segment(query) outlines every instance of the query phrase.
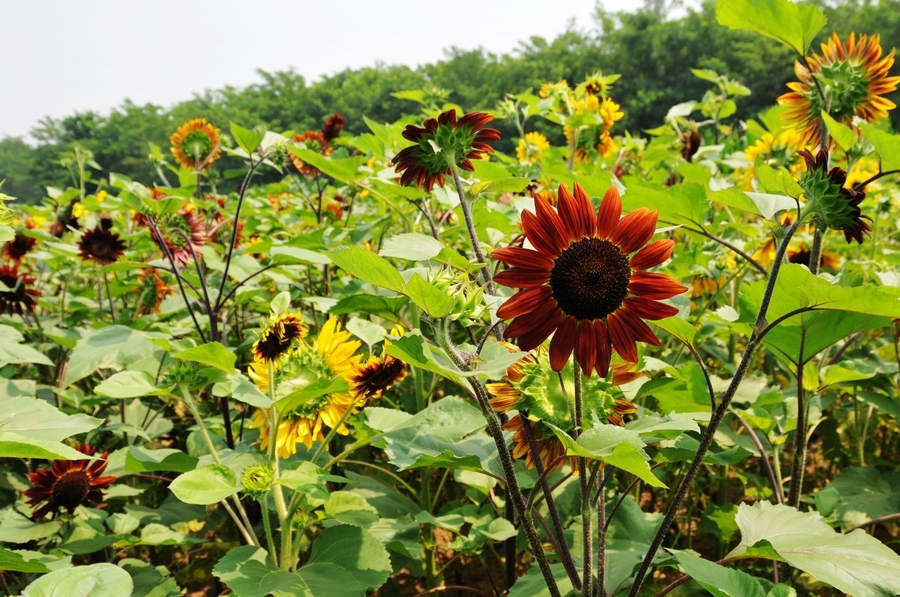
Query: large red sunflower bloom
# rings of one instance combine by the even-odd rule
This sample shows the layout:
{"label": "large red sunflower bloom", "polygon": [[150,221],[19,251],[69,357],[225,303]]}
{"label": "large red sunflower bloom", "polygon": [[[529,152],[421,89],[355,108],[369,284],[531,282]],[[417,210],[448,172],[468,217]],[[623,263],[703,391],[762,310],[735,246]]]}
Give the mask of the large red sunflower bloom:
{"label": "large red sunflower bloom", "polygon": [[392,161],[397,173],[402,173],[400,182],[404,187],[413,184],[430,192],[435,185],[442,187],[444,183],[443,175],[452,173],[448,160],[452,159],[458,168],[469,171],[473,171],[471,160],[481,158],[482,154],[494,152],[488,141],[500,139],[500,133],[495,129],[483,127],[495,118],[491,115],[479,112],[469,112],[457,121],[455,108],[441,113],[438,117],[425,120],[422,127],[409,124],[401,134],[404,138],[415,143],[399,152]]}
{"label": "large red sunflower bloom", "polygon": [[[49,513],[55,515],[60,508],[66,508],[70,516],[78,505],[98,505],[103,499],[102,491],[107,489],[117,478],[113,476],[101,476],[107,467],[106,459],[108,455],[105,451],[97,460],[54,460],[50,469],[40,469],[27,475],[35,486],[23,492],[28,499],[26,503],[35,508],[31,519],[39,519]],[[79,444],[74,448],[89,456],[95,455],[95,449],[87,444]]]}
{"label": "large red sunflower bloom", "polygon": [[108,265],[116,262],[123,254],[126,246],[117,233],[110,232],[107,228],[101,225],[85,232],[78,243],[81,259],[86,260],[92,260],[101,265]]}
{"label": "large red sunflower bloom", "polygon": [[686,292],[687,288],[667,275],[645,271],[669,259],[674,248],[673,240],[663,239],[648,244],[655,231],[658,213],[642,207],[621,218],[622,203],[615,186],[607,191],[596,214],[585,191],[576,182],[573,195],[563,186],[559,187],[557,212],[540,195],[535,198],[536,212],[524,211],[521,216],[524,232],[534,249],[511,247],[494,251],[492,256],[512,267],[498,274],[494,280],[499,284],[522,289],[500,307],[497,315],[503,319],[514,318],[505,335],[517,338],[520,350],[532,350],[553,334],[550,346],[550,364],[555,371],[561,370],[574,350],[576,359],[589,377],[594,369],[603,377],[608,375],[612,348],[629,363],[638,361],[636,340],[658,346],[659,340],[643,320],[655,320],[674,316],[678,309],[658,301]]}
{"label": "large red sunflower bloom", "polygon": [[41,292],[31,287],[36,280],[24,272],[20,273],[17,267],[2,265],[0,269],[0,283],[10,290],[0,290],[0,314],[6,313],[24,315],[25,311],[34,312],[36,304],[35,297],[41,296]]}

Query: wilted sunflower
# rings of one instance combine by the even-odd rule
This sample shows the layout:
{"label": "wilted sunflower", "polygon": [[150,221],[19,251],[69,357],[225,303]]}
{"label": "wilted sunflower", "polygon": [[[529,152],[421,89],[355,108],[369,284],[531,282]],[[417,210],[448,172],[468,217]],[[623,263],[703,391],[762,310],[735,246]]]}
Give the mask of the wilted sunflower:
{"label": "wilted sunflower", "polygon": [[896,90],[900,77],[889,77],[889,72],[894,62],[895,50],[883,58],[879,35],[860,35],[858,40],[853,32],[844,43],[835,31],[829,40],[821,45],[822,55],[814,54],[808,59],[809,70],[799,61],[795,61],[795,72],[799,81],[787,84],[792,91],[779,97],[778,103],[788,108],[784,119],[794,123],[811,145],[819,145],[821,138],[821,111],[825,108],[814,79],[818,79],[818,85],[827,93],[828,113],[836,120],[850,125],[854,115],[868,122],[875,123],[888,115],[888,111],[896,107],[894,103],[883,96]]}
{"label": "wilted sunflower", "polygon": [[[306,131],[305,133],[296,135],[291,139],[295,142],[305,144],[307,149],[329,156],[333,151],[333,147],[329,146],[329,141],[323,133],[316,131]],[[294,154],[289,152],[289,156],[296,169],[302,174],[313,177],[321,173],[318,169],[304,162]]]}
{"label": "wilted sunflower", "polygon": [[103,226],[98,226],[93,229],[86,231],[82,236],[78,243],[81,258],[85,261],[89,259],[101,265],[108,265],[117,261],[123,254],[126,247],[125,243],[120,240],[118,233],[111,232]]}
{"label": "wilted sunflower", "polygon": [[26,235],[20,230],[15,233],[15,237],[11,240],[6,242],[0,255],[15,266],[19,265],[27,253],[33,250],[37,243],[37,239]]}
{"label": "wilted sunflower", "polygon": [[[311,347],[303,343],[298,349],[287,354],[275,373],[276,397],[281,398],[319,380],[342,378],[352,387],[352,378],[362,357],[356,353],[362,343],[353,339],[349,332],[341,330],[336,317],[331,317],[323,326]],[[284,459],[296,453],[296,445],[302,442],[309,449],[314,441],[324,441],[323,427],[334,428],[349,409],[356,409],[364,403],[365,398],[348,391],[323,395],[303,403],[290,412],[283,413],[276,437],[277,454]],[[260,429],[260,442],[263,450],[268,450],[271,436],[266,410],[258,409],[249,427]],[[264,392],[268,392],[268,363],[255,358],[248,373],[259,389]],[[349,431],[342,423],[335,431],[345,436]]]}
{"label": "wilted sunflower", "polygon": [[548,140],[544,135],[538,132],[525,133],[525,136],[519,142],[516,149],[516,154],[520,164],[529,165],[536,163],[540,158],[544,151],[550,147]]}
{"label": "wilted sunflower", "polygon": [[207,170],[221,155],[219,130],[204,118],[195,118],[181,125],[170,137],[170,151],[179,165],[187,169]]}
{"label": "wilted sunflower", "polygon": [[452,174],[450,159],[459,168],[473,172],[472,159],[479,159],[494,150],[487,142],[501,138],[498,130],[484,127],[495,118],[491,115],[479,112],[470,112],[458,120],[456,110],[452,109],[441,113],[438,117],[425,120],[422,127],[408,124],[401,136],[416,144],[399,151],[392,161],[397,173],[401,173],[401,185],[408,186],[413,184],[430,192],[435,185],[442,187],[444,183],[444,175]]}
{"label": "wilted sunflower", "polygon": [[156,225],[162,237],[161,241],[145,216],[140,216],[142,223],[150,228],[151,234],[158,247],[163,251],[163,243],[167,246],[177,267],[183,267],[192,261],[192,253],[199,255],[199,250],[206,242],[207,236],[202,219],[195,209],[182,208],[176,212],[162,215],[156,221]]}
{"label": "wilted sunflower", "polygon": [[517,338],[521,350],[532,350],[553,334],[550,346],[550,363],[555,371],[562,370],[574,350],[576,359],[589,377],[594,369],[603,377],[608,374],[612,348],[626,361],[638,362],[636,340],[657,345],[660,341],[642,319],[653,320],[674,316],[679,310],[659,301],[685,292],[687,288],[667,275],[645,271],[666,261],[673,252],[674,242],[666,238],[647,244],[654,234],[658,212],[640,208],[621,218],[622,201],[615,187],[608,189],[596,214],[585,191],[576,182],[573,197],[564,185],[559,187],[558,212],[539,196],[534,199],[536,212],[522,211],[522,223],[526,237],[535,249],[511,247],[494,251],[492,256],[512,267],[495,276],[496,283],[522,289],[499,308],[498,317],[513,320],[506,333],[507,337]]}
{"label": "wilted sunflower", "polygon": [[255,360],[272,363],[289,351],[294,340],[298,340],[306,336],[307,330],[302,321],[302,317],[297,313],[290,313],[270,318],[259,338],[253,345],[253,351]]}
{"label": "wilted sunflower", "polygon": [[[512,409],[528,412],[529,424],[538,448],[538,452],[544,468],[550,467],[567,450],[543,420],[570,433],[574,428],[569,400],[569,396],[574,387],[574,370],[569,364],[559,373],[551,372],[546,351],[540,350],[536,353],[529,352],[517,362],[509,367],[502,381],[485,385],[491,396],[490,403],[494,412],[506,412]],[[583,389],[585,420],[581,422],[581,427],[595,417],[604,418],[611,424],[620,425],[624,423],[623,416],[635,412],[634,404],[623,398],[614,396],[619,392],[614,386],[630,382],[646,374],[635,372],[636,363],[619,362],[613,365],[612,383],[595,378],[587,380]],[[503,428],[514,432],[513,451],[515,457],[525,456],[527,468],[534,468],[534,459],[523,428],[523,414],[511,418]],[[565,461],[561,460],[553,466],[553,470],[561,466]],[[517,347],[506,344],[508,350],[515,352]]]}
{"label": "wilted sunflower", "polygon": [[861,245],[865,235],[870,234],[872,229],[866,220],[871,221],[870,217],[862,214],[859,205],[865,198],[866,193],[846,186],[847,173],[839,167],[828,168],[828,153],[821,149],[814,157],[807,149],[798,152],[807,162],[807,171],[798,181],[806,197],[814,206],[818,215],[829,228],[843,231],[847,244],[855,240]]}
{"label": "wilted sunflower", "polygon": [[[103,500],[103,492],[117,479],[113,476],[101,476],[107,467],[106,459],[108,455],[105,451],[95,460],[53,460],[50,469],[40,469],[27,475],[35,487],[25,490],[24,495],[29,498],[26,503],[33,508],[32,519],[40,519],[50,512],[55,516],[60,508],[65,508],[70,516],[79,505],[97,505]],[[95,454],[95,449],[87,444],[78,444],[75,449],[90,457]]]}
{"label": "wilted sunflower", "polygon": [[35,297],[41,296],[41,292],[30,287],[36,279],[23,272],[18,272],[18,268],[14,266],[0,265],[0,283],[10,290],[0,290],[0,314],[6,313],[23,315],[26,311],[33,312],[36,305]]}
{"label": "wilted sunflower", "polygon": [[166,296],[174,294],[173,290],[167,286],[154,268],[148,268],[143,270],[138,279],[138,297],[135,306],[135,315],[139,316],[153,314],[159,314],[161,309],[161,304]]}

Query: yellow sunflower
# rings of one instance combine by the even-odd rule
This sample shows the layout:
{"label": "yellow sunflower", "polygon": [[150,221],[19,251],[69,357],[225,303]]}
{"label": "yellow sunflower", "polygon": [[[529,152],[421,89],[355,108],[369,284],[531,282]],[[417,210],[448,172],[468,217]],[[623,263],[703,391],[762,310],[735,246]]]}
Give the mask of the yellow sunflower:
{"label": "yellow sunflower", "polygon": [[[314,342],[310,346],[301,340],[298,349],[285,355],[275,373],[275,398],[282,398],[318,382],[343,378],[351,389],[362,356],[356,353],[361,345],[349,332],[342,330],[336,317],[331,317],[323,326]],[[352,391],[346,392],[334,392],[315,397],[297,406],[289,412],[282,413],[276,436],[276,452],[282,458],[287,458],[296,453],[296,445],[301,442],[309,449],[315,441],[324,441],[323,427],[335,428],[350,408],[354,410],[363,405],[366,396]],[[260,429],[260,442],[263,450],[269,450],[271,436],[266,409],[257,409],[250,427]],[[268,392],[268,364],[257,357],[250,366],[248,374],[262,392]],[[349,432],[342,422],[335,432],[345,435]]]}
{"label": "yellow sunflower", "polygon": [[[889,72],[894,62],[895,50],[883,58],[879,35],[860,35],[858,39],[853,32],[844,43],[835,32],[829,40],[821,45],[822,55],[814,54],[808,59],[809,69],[799,61],[795,61],[795,72],[799,81],[788,83],[791,92],[778,97],[778,103],[788,108],[785,117],[788,121],[795,123],[809,144],[818,145],[821,139],[821,111],[825,107],[832,118],[850,125],[854,116],[873,123],[885,118],[896,105],[883,96],[896,90],[900,77],[889,77]],[[818,88],[826,90],[828,106],[824,106]]]}
{"label": "yellow sunflower", "polygon": [[207,170],[221,155],[219,130],[204,118],[195,118],[181,125],[170,137],[171,145],[170,149],[177,163],[184,168],[192,170]]}
{"label": "yellow sunflower", "polygon": [[802,172],[806,171],[806,162],[798,155],[797,151],[809,147],[805,141],[803,135],[794,128],[787,128],[776,136],[771,133],[764,133],[754,144],[747,147],[745,151],[745,157],[751,164],[748,169],[739,175],[745,190],[753,190],[753,181],[756,175],[755,163],[759,160],[774,168],[785,167],[793,176],[798,176]]}
{"label": "yellow sunflower", "polygon": [[538,132],[529,132],[519,142],[516,151],[517,158],[521,164],[528,165],[536,163],[540,158],[544,151],[551,146],[545,136]]}

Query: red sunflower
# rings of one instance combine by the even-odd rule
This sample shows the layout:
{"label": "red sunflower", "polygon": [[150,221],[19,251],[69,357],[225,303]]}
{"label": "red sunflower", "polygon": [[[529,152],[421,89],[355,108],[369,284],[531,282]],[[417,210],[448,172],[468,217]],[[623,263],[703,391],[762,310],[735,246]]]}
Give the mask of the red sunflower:
{"label": "red sunflower", "polygon": [[4,285],[9,290],[0,290],[0,314],[6,313],[24,315],[25,311],[33,312],[36,305],[35,297],[41,296],[41,292],[31,287],[36,279],[23,272],[18,272],[18,268],[1,265],[0,270],[0,284]]}
{"label": "red sunflower", "polygon": [[[107,467],[106,459],[108,455],[105,451],[96,460],[54,460],[50,469],[40,469],[27,475],[35,487],[23,492],[28,499],[26,503],[34,508],[31,519],[40,519],[50,512],[55,516],[60,508],[65,508],[70,516],[78,505],[98,505],[103,499],[102,491],[106,490],[117,478],[113,476],[101,476]],[[95,454],[95,449],[87,444],[79,444],[74,448],[90,457]]]}
{"label": "red sunflower", "polygon": [[161,250],[163,241],[171,253],[176,266],[180,268],[185,266],[192,261],[192,252],[199,257],[199,249],[206,244],[207,234],[201,217],[195,209],[182,208],[176,212],[162,215],[156,220],[156,224],[162,238],[162,242],[158,237],[145,216],[140,216],[142,224],[150,228],[151,235]]}
{"label": "red sunflower", "polygon": [[[330,156],[334,148],[330,146],[328,138],[322,133],[317,131],[306,131],[305,133],[296,135],[291,139],[297,143],[304,143],[308,149],[318,152],[326,156]],[[314,177],[320,174],[319,170],[313,166],[307,164],[293,153],[289,153],[289,158],[299,173],[307,176]]]}
{"label": "red sunflower", "polygon": [[15,233],[15,237],[5,244],[0,255],[11,263],[17,266],[21,263],[27,253],[33,250],[38,241],[35,237],[26,236],[24,232],[20,230]]}
{"label": "red sunflower", "polygon": [[110,232],[105,226],[101,225],[85,232],[78,243],[81,259],[86,260],[92,260],[101,265],[108,265],[114,263],[123,255],[126,246],[117,233]]}
{"label": "red sunflower", "polygon": [[501,138],[498,130],[483,127],[495,118],[487,113],[471,112],[457,120],[455,108],[442,113],[436,118],[427,119],[422,126],[408,125],[402,134],[404,138],[417,144],[403,149],[394,157],[393,162],[397,173],[402,173],[400,182],[404,187],[413,184],[430,192],[435,185],[442,187],[444,183],[443,175],[452,173],[449,160],[453,160],[457,167],[469,171],[474,171],[470,160],[481,158],[483,154],[490,153],[494,150],[487,142]]}
{"label": "red sunflower", "polygon": [[534,249],[511,247],[494,251],[492,256],[512,267],[498,274],[494,279],[498,284],[522,289],[500,307],[497,315],[503,319],[514,318],[505,335],[517,338],[520,350],[532,350],[553,334],[550,346],[550,364],[555,371],[561,370],[574,350],[576,360],[589,377],[594,369],[603,377],[608,375],[612,348],[628,362],[638,362],[637,341],[658,345],[659,340],[643,320],[656,320],[674,316],[678,309],[658,301],[686,292],[687,288],[667,275],[645,271],[666,261],[673,252],[674,242],[668,238],[647,244],[655,232],[657,213],[642,207],[621,218],[622,203],[615,186],[607,191],[596,214],[585,191],[576,182],[573,195],[562,185],[558,195],[558,213],[540,196],[535,198],[535,213],[524,211],[521,216],[524,232]]}

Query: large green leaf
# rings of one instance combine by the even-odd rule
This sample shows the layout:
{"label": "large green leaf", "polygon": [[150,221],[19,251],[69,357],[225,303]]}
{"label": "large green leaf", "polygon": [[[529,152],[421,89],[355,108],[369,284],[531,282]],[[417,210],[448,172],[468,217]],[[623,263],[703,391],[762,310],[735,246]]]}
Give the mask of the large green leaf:
{"label": "large green leaf", "polygon": [[149,373],[136,371],[123,371],[115,374],[103,381],[94,388],[94,394],[114,398],[133,398],[147,396],[164,396],[170,393],[174,386],[164,387],[157,386],[153,378]]}
{"label": "large green leaf", "polygon": [[864,123],[860,123],[859,127],[874,147],[877,155],[881,162],[881,169],[885,171],[900,169],[900,135],[892,134],[882,130],[870,124]]}
{"label": "large green leaf", "polygon": [[414,273],[405,286],[403,291],[411,300],[430,316],[438,318],[444,317],[449,314],[456,303],[456,300],[445,292],[440,290],[431,283],[421,277],[418,273]]}
{"label": "large green leaf", "polygon": [[765,593],[759,582],[752,576],[744,572],[726,567],[704,559],[694,553],[686,551],[670,550],[675,556],[684,571],[688,574],[714,597],[765,597]]}
{"label": "large green leaf", "polygon": [[98,368],[110,368],[118,370],[127,368],[132,364],[152,356],[157,352],[161,356],[162,351],[150,340],[146,334],[121,325],[113,325],[101,329],[79,340],[71,354],[64,382],[66,387],[79,380],[90,375]]}
{"label": "large green leaf", "polygon": [[12,432],[0,431],[0,458],[34,458],[54,460],[58,459],[67,460],[82,460],[90,457],[60,442],[36,439],[31,437]]}
{"label": "large green leaf", "polygon": [[32,439],[53,442],[93,430],[101,424],[101,420],[83,414],[65,415],[46,401],[26,396],[19,396],[5,400],[0,400],[0,433],[11,433]]}
{"label": "large green leaf", "polygon": [[795,568],[805,571],[815,578],[855,597],[894,597],[900,587],[900,556],[861,529],[845,535],[835,532],[818,513],[805,513],[784,505],[773,505],[768,502],[758,502],[751,506],[740,504],[736,520],[742,534],[741,542],[728,557],[758,557],[772,559],[782,559]]}
{"label": "large green leaf", "polygon": [[32,363],[52,366],[53,363],[47,356],[26,344],[21,344],[21,334],[18,340],[12,340],[7,337],[0,337],[0,366],[8,364]]}
{"label": "large green leaf", "polygon": [[804,55],[817,34],[827,24],[827,19],[817,6],[810,4],[796,4],[788,0],[718,0],[716,14],[719,23],[733,29],[749,29],[779,41],[791,48],[799,55]]}
{"label": "large green leaf", "polygon": [[236,355],[218,342],[210,342],[205,344],[187,349],[174,355],[177,359],[195,362],[222,370],[230,374],[235,372]]}
{"label": "large green leaf", "polygon": [[158,449],[150,449],[138,446],[130,446],[125,459],[125,472],[130,473],[143,473],[159,471],[187,472],[192,470],[196,467],[198,459],[179,450],[170,448]]}
{"label": "large green leaf", "polygon": [[340,247],[329,252],[328,255],[334,263],[352,275],[362,280],[383,288],[389,289],[399,293],[403,293],[405,284],[400,274],[387,260],[368,250],[358,247]]}
{"label": "large green leaf", "polygon": [[386,240],[379,254],[388,257],[394,257],[416,261],[424,261],[432,259],[440,254],[444,247],[441,242],[430,236],[417,233],[403,233],[391,237]]}
{"label": "large green leaf", "polygon": [[213,504],[237,492],[240,488],[234,473],[229,467],[223,465],[211,464],[184,473],[173,480],[169,487],[170,491],[181,501],[189,504],[204,505]]}
{"label": "large green leaf", "polygon": [[131,576],[118,566],[108,563],[102,563],[85,566],[80,566],[58,570],[45,575],[36,580],[22,591],[22,597],[102,597],[127,597],[131,595],[134,587]]}
{"label": "large green leaf", "polygon": [[26,559],[22,554],[0,547],[0,570],[30,573],[46,573],[50,571],[43,563],[35,559]]}
{"label": "large green leaf", "polygon": [[359,156],[341,159],[333,159],[322,155],[321,153],[308,149],[291,146],[287,148],[304,162],[315,167],[325,174],[339,181],[352,186],[358,177],[360,177],[359,168],[362,164],[366,162],[366,156]]}
{"label": "large green leaf", "polygon": [[874,519],[900,512],[900,474],[882,474],[876,469],[850,466],[845,468],[835,477],[824,491],[835,490],[841,500],[836,506],[836,511],[844,528],[854,527]]}

